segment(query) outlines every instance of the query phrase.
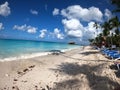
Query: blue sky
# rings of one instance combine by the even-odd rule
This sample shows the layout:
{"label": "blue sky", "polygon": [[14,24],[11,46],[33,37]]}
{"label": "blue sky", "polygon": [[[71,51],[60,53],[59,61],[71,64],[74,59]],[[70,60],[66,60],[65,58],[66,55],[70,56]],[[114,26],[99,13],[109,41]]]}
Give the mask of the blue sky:
{"label": "blue sky", "polygon": [[113,16],[111,12],[114,8],[115,7],[110,4],[110,0],[0,0],[0,38],[15,39],[19,39],[36,40],[45,41],[64,42],[75,41],[81,43],[88,43],[88,39],[90,38],[94,38],[97,34],[101,32],[101,29],[96,30],[93,26],[93,22],[97,22],[101,23]]}

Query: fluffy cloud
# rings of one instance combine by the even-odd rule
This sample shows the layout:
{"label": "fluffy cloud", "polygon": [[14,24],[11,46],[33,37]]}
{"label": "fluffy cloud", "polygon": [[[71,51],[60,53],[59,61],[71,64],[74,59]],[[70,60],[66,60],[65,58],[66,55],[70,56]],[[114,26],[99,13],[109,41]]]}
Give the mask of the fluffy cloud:
{"label": "fluffy cloud", "polygon": [[59,39],[64,39],[64,34],[62,34],[58,28],[55,28],[54,30],[54,34],[52,35],[54,35]]}
{"label": "fluffy cloud", "polygon": [[33,34],[31,33],[36,33],[37,32],[37,28],[35,27],[29,26],[31,25],[28,26],[26,24],[19,26],[20,25],[16,25],[12,28],[15,30],[28,31],[26,32]]}
{"label": "fluffy cloud", "polygon": [[0,30],[4,29],[3,24],[4,23],[0,23]]}
{"label": "fluffy cloud", "polygon": [[0,5],[0,15],[3,16],[7,16],[11,13],[10,8],[8,5],[10,4],[7,2],[3,3],[5,4]]}
{"label": "fluffy cloud", "polygon": [[99,9],[99,8],[96,7],[84,8],[79,5],[74,5],[72,6],[67,7],[69,8],[63,9],[61,11],[61,15],[62,15],[67,18],[70,19],[74,18],[85,21],[89,21],[88,22],[92,20],[98,21],[102,21],[103,14],[102,13]]}
{"label": "fluffy cloud", "polygon": [[58,15],[59,13],[59,9],[55,8],[54,7],[53,15]]}
{"label": "fluffy cloud", "polygon": [[30,10],[30,13],[34,15],[38,15],[38,11],[34,10]]}
{"label": "fluffy cloud", "polygon": [[94,22],[90,21],[92,22],[89,22],[87,26],[83,26],[79,20],[77,19],[68,19],[70,20],[65,19],[63,20],[62,21],[62,22],[64,26],[66,35],[68,36],[66,37],[77,39],[78,41],[78,38],[80,43],[82,43],[86,44],[84,43],[88,44],[89,43],[88,40],[89,39],[95,38],[101,31],[101,29],[100,28],[96,30],[96,29],[94,26],[93,28]]}
{"label": "fluffy cloud", "polygon": [[61,15],[65,18],[63,20],[62,18],[62,23],[64,27],[64,31],[66,36],[66,38],[70,39],[74,39],[74,40],[79,42],[80,43],[88,44],[89,43],[88,39],[90,39],[95,38],[98,34],[102,32],[100,28],[97,29],[97,31],[95,27],[93,27],[95,21],[96,22],[103,22],[103,18],[106,17],[108,18],[111,17],[111,12],[107,9],[106,8],[104,15],[99,8],[93,6],[88,8],[84,8],[79,5],[73,5],[71,6],[70,6],[61,10],[59,14],[58,12],[56,15],[60,14]]}
{"label": "fluffy cloud", "polygon": [[43,29],[41,30],[40,31],[40,35],[39,36],[40,38],[44,38],[46,36],[47,30],[48,29]]}
{"label": "fluffy cloud", "polygon": [[112,14],[110,10],[109,9],[105,9],[105,14],[103,14],[107,17],[108,21],[112,16]]}
{"label": "fluffy cloud", "polygon": [[84,29],[82,25],[79,20],[75,19],[69,19],[71,20],[64,19],[63,21],[62,19],[63,26],[64,24],[65,32],[66,34],[71,37],[78,37],[76,38],[80,37],[78,38],[82,37],[82,31],[80,31]]}
{"label": "fluffy cloud", "polygon": [[52,31],[54,32],[50,32],[46,29],[44,29],[40,30],[40,34],[39,37],[42,38],[48,37],[49,38],[50,37],[54,39],[56,38],[59,39],[64,39],[64,34],[62,33],[61,32],[58,28],[56,28]]}
{"label": "fluffy cloud", "polygon": [[25,31],[27,26],[26,24],[25,24],[21,26],[17,25],[14,25],[13,29],[18,30],[20,30]]}
{"label": "fluffy cloud", "polygon": [[37,28],[36,27],[28,26],[27,25],[26,29],[28,33],[36,33],[37,32]]}
{"label": "fluffy cloud", "polygon": [[94,38],[103,31],[99,28],[97,30],[94,26],[93,28],[94,24],[94,22],[90,22],[89,21],[88,26],[84,27],[85,31],[84,32],[83,38],[86,39],[84,38],[88,39],[86,40]]}

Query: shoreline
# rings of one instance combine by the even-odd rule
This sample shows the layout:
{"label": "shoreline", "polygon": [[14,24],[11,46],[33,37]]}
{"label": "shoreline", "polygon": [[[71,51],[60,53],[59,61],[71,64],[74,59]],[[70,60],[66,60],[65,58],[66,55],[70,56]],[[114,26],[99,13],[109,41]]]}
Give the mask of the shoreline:
{"label": "shoreline", "polygon": [[110,66],[114,64],[112,62],[108,62],[108,59],[103,56],[98,50],[93,49],[89,46],[85,46],[84,48],[79,48],[68,51],[65,52],[65,53],[57,55],[54,55],[50,54],[46,56],[42,56],[24,60],[18,60],[12,61],[0,62],[0,89],[13,90],[114,90],[115,88],[120,86],[120,78],[115,75],[116,70],[111,69]]}
{"label": "shoreline", "polygon": [[[34,53],[22,55],[14,57],[11,57],[0,59],[0,62],[12,61],[16,60],[29,59],[43,56],[46,56],[53,53],[49,51],[45,51],[45,52]],[[82,46],[78,46],[80,47],[77,47],[69,49],[65,49],[59,50],[64,53],[65,52],[66,52],[79,48],[83,47]]]}

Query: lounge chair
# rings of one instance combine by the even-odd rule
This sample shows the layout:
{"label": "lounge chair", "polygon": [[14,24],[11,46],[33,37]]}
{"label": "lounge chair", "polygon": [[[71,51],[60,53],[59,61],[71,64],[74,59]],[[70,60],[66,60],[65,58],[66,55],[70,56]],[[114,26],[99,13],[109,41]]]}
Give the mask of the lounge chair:
{"label": "lounge chair", "polygon": [[105,49],[101,51],[103,53],[101,54],[105,54],[111,50]]}
{"label": "lounge chair", "polygon": [[106,56],[113,58],[111,57],[119,54],[118,51],[114,50],[112,50],[108,52],[107,51]]}
{"label": "lounge chair", "polygon": [[116,54],[110,55],[111,58],[117,60],[120,58],[120,54],[118,53]]}
{"label": "lounge chair", "polygon": [[111,50],[107,52],[104,54],[109,56],[109,54],[119,53],[117,51],[113,51]]}

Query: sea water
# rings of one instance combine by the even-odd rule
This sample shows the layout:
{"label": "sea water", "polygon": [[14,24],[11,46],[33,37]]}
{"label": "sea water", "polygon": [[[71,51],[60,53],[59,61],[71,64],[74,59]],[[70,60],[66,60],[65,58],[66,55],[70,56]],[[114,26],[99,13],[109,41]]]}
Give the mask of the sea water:
{"label": "sea water", "polygon": [[46,42],[36,41],[20,40],[6,40],[0,39],[0,61],[13,60],[21,59],[25,59],[39,56],[46,55],[51,52],[49,51],[52,50],[59,50],[63,51],[68,50],[75,48],[80,47],[79,45],[72,45],[60,43]]}

